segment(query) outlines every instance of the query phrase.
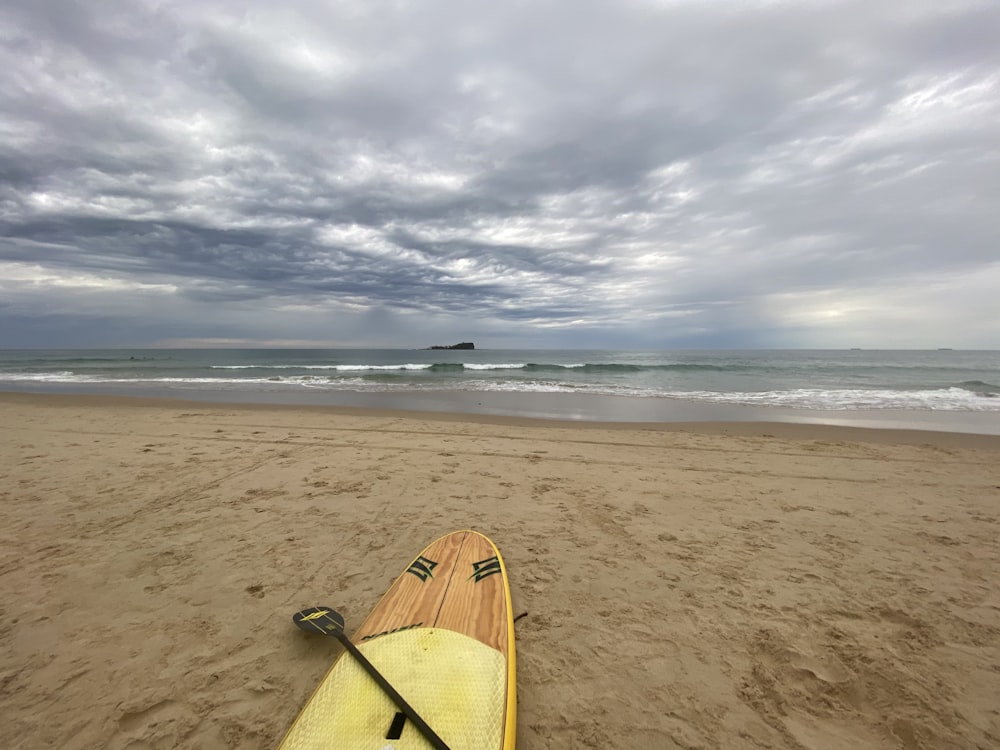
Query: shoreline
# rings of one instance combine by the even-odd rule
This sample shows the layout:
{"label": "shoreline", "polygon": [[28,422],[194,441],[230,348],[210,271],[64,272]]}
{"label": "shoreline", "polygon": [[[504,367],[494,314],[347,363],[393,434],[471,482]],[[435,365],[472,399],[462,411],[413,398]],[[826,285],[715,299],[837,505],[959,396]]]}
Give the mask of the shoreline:
{"label": "shoreline", "polygon": [[845,420],[840,423],[813,421],[804,416],[801,421],[788,421],[757,419],[711,419],[656,421],[619,421],[509,415],[484,412],[429,410],[331,404],[312,404],[245,401],[219,401],[158,396],[133,396],[117,394],[43,393],[15,391],[0,391],[0,408],[6,405],[23,405],[45,407],[162,409],[169,411],[178,411],[226,409],[237,412],[325,414],[388,420],[408,420],[506,426],[595,430],[671,432],[726,436],[769,438],[798,441],[836,441],[1000,450],[1000,434],[860,424]]}
{"label": "shoreline", "polygon": [[278,389],[168,388],[118,384],[89,386],[52,384],[23,388],[0,385],[0,394],[13,394],[102,396],[209,404],[279,406],[306,408],[342,408],[389,412],[456,414],[466,417],[500,417],[562,422],[637,425],[661,424],[746,423],[821,425],[868,429],[910,430],[1000,436],[1000,411],[967,411],[880,409],[856,410],[820,410],[775,406],[724,404],[665,397],[640,397],[588,394],[444,390],[381,392],[312,389],[292,390]]}

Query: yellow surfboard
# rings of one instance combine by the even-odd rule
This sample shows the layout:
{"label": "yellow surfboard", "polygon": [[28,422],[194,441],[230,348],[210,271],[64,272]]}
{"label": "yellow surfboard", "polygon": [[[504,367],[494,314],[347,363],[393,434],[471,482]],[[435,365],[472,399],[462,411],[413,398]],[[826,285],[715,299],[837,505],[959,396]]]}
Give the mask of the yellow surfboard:
{"label": "yellow surfboard", "polygon": [[[514,635],[508,576],[500,553],[490,540],[478,532],[466,530],[450,533],[427,546],[396,580],[350,640],[450,750],[513,750],[515,743],[516,692]],[[345,652],[336,660],[283,739],[279,750],[349,749],[354,750],[426,750],[434,746],[351,654]]]}

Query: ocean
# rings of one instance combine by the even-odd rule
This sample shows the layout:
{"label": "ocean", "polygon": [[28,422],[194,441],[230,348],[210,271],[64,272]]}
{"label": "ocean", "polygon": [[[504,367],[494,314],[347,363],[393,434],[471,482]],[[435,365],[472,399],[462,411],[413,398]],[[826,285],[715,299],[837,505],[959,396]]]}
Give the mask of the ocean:
{"label": "ocean", "polygon": [[627,351],[594,350],[220,349],[115,349],[111,350],[0,351],[0,391],[120,394],[234,402],[344,405],[614,421],[695,421],[719,419],[763,419],[885,424],[903,417],[904,426],[980,425],[971,431],[1000,434],[1000,351],[743,350]]}

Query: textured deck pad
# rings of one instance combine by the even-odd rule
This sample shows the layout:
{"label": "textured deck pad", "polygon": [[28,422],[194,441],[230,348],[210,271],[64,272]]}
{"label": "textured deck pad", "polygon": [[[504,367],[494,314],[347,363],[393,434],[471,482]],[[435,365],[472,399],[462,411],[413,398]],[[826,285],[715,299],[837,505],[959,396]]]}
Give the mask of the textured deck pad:
{"label": "textured deck pad", "polygon": [[[379,638],[361,646],[361,650],[405,699],[453,750],[500,748],[504,727],[505,662],[501,653],[467,636],[441,629],[419,628]],[[353,747],[376,750],[391,747],[397,750],[425,749],[431,746],[410,722],[405,723],[399,740],[386,739],[398,708],[352,658],[339,659],[283,743],[282,748],[301,750],[306,748]],[[347,745],[331,744],[330,738],[351,738]]]}
{"label": "textured deck pad", "polygon": [[[451,533],[430,545],[406,568],[351,639],[415,710],[453,750],[511,750],[514,745],[515,680],[513,636],[507,575],[498,551],[487,538],[473,531]],[[398,738],[388,739],[398,708],[347,653],[338,658],[281,743],[281,749],[342,748],[407,750],[431,746],[412,723],[406,721]]]}

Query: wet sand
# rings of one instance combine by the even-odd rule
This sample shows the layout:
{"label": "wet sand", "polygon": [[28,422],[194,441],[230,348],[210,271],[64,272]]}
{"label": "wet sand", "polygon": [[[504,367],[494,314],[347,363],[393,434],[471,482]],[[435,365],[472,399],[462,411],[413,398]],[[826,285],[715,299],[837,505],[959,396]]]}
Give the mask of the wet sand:
{"label": "wet sand", "polygon": [[335,407],[377,413],[388,411],[444,413],[482,418],[507,417],[564,421],[639,424],[645,427],[662,423],[744,422],[843,426],[898,430],[943,431],[1000,436],[1000,411],[941,411],[894,409],[848,410],[815,410],[774,406],[716,403],[684,398],[624,396],[588,393],[437,390],[363,391],[303,387],[292,390],[282,384],[269,389],[255,382],[244,387],[204,385],[172,388],[145,384],[35,383],[29,387],[8,389],[17,392],[60,395],[125,396],[153,401],[180,400],[239,405],[297,406],[310,409]]}
{"label": "wet sand", "polygon": [[960,748],[1000,746],[1000,471],[1000,440],[997,436],[757,422],[652,423],[550,422],[499,416],[308,407],[194,403],[91,396],[0,394],[0,602],[0,746],[12,748],[269,748],[274,746],[340,648],[332,641],[306,637],[290,625],[291,612],[314,603],[334,605],[356,626],[399,572],[428,541],[457,528],[475,528],[494,539],[509,565],[517,624],[519,708],[518,748]]}

